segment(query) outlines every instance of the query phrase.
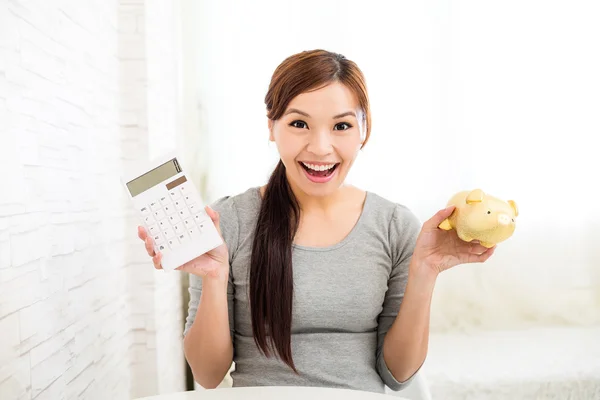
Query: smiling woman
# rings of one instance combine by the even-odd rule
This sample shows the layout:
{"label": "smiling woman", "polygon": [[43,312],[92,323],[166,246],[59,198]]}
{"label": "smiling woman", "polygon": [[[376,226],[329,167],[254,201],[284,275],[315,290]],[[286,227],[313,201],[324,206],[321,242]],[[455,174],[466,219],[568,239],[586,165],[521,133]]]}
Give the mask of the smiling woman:
{"label": "smiling woman", "polygon": [[[441,210],[422,226],[414,214],[405,206],[344,183],[360,151],[369,138],[371,122],[369,103],[364,77],[355,63],[338,54],[322,50],[314,50],[293,55],[282,62],[275,70],[265,98],[270,140],[276,143],[281,158],[266,185],[249,189],[234,196],[225,196],[213,203],[214,210],[207,210],[225,240],[223,245],[178,269],[190,273],[190,301],[184,336],[185,354],[197,382],[205,388],[218,386],[234,361],[233,386],[325,386],[384,392],[386,387],[400,391],[409,384],[425,360],[428,345],[430,302],[438,272],[460,263],[485,261],[494,251],[478,244],[462,242],[453,231],[439,230],[438,225],[453,212],[450,208]],[[152,254],[156,266],[160,269],[160,254]]]}

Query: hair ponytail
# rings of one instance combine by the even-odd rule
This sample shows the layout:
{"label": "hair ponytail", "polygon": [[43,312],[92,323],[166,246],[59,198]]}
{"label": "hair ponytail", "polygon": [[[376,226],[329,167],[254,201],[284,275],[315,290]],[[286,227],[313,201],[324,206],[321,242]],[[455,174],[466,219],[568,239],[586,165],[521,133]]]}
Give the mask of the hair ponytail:
{"label": "hair ponytail", "polygon": [[280,159],[270,178],[261,203],[251,257],[250,284],[250,299],[252,315],[252,323],[255,343],[266,356],[270,354],[269,345],[276,349],[281,359],[295,371],[291,350],[291,336],[293,289],[292,244],[298,227],[300,212],[298,203],[288,183],[285,166]]}

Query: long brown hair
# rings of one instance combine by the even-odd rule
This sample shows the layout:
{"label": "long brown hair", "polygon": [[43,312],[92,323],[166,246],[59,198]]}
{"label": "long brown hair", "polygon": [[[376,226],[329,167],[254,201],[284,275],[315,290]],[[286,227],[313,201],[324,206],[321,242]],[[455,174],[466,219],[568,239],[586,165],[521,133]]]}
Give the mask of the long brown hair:
{"label": "long brown hair", "polygon": [[[292,245],[298,228],[300,217],[300,207],[287,179],[285,166],[280,159],[268,182],[262,201],[256,226],[251,258],[250,281],[250,299],[253,334],[256,345],[268,357],[271,353],[270,348],[276,352],[279,357],[297,373],[293,360],[291,348],[291,338],[293,290]],[[282,117],[291,100],[301,93],[315,90],[337,81],[347,86],[356,96],[363,113],[363,126],[366,131],[363,147],[369,137],[371,125],[370,108],[364,76],[355,63],[347,59],[343,55],[322,50],[300,52],[286,59],[275,69],[265,100],[269,120],[277,120]]]}

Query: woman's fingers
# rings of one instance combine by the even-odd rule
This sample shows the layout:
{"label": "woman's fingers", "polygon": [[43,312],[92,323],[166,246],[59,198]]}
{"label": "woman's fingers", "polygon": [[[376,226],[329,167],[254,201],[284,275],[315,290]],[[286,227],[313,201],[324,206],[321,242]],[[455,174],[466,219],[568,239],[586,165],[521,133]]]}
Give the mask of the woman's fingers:
{"label": "woman's fingers", "polygon": [[458,251],[459,253],[459,258],[465,263],[476,263],[483,262],[490,258],[493,254],[497,246],[495,246],[488,248],[479,244],[479,242],[464,242]]}
{"label": "woman's fingers", "polygon": [[471,244],[469,247],[469,252],[472,254],[481,254],[487,251],[488,249],[488,248],[479,244]]}
{"label": "woman's fingers", "polygon": [[146,237],[145,242],[145,247],[149,256],[153,257],[156,255],[153,244],[153,239],[149,237]]}
{"label": "woman's fingers", "polygon": [[144,227],[138,225],[138,237],[144,241],[145,248],[149,256],[151,256],[155,269],[162,269],[161,263],[162,255],[161,253],[156,253],[154,249],[154,243],[152,238],[148,236],[146,231]]}
{"label": "woman's fingers", "polygon": [[477,259],[475,262],[484,262],[488,260],[493,254],[496,248],[496,246],[494,246],[490,248],[486,248],[486,250],[481,254],[476,256],[476,260]]}
{"label": "woman's fingers", "polygon": [[210,206],[205,206],[205,210],[211,219],[217,230],[219,234],[220,235],[221,235],[220,222],[220,217],[219,213],[212,209]]}
{"label": "woman's fingers", "polygon": [[153,257],[152,258],[155,269],[162,269],[161,260],[162,258],[162,254],[159,252]]}
{"label": "woman's fingers", "polygon": [[456,207],[452,205],[440,210],[436,212],[436,214],[423,224],[423,229],[431,231],[436,230],[441,223],[453,213]]}
{"label": "woman's fingers", "polygon": [[145,228],[141,226],[138,226],[138,236],[141,240],[145,240],[147,236],[147,234]]}
{"label": "woman's fingers", "polygon": [[462,254],[480,254],[484,252],[487,248],[479,244],[479,242],[471,241],[473,242],[466,242],[461,240],[457,238],[458,239],[459,243],[457,247],[457,251]]}

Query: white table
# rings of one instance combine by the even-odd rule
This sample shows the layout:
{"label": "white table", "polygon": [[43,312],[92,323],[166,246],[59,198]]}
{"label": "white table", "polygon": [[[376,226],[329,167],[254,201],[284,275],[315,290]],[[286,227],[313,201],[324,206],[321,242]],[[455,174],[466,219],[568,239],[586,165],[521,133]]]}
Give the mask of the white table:
{"label": "white table", "polygon": [[146,397],[137,400],[322,400],[338,399],[351,400],[408,400],[398,397],[389,395],[343,389],[322,388],[312,387],[258,387],[220,388],[209,390],[204,390],[192,391]]}

